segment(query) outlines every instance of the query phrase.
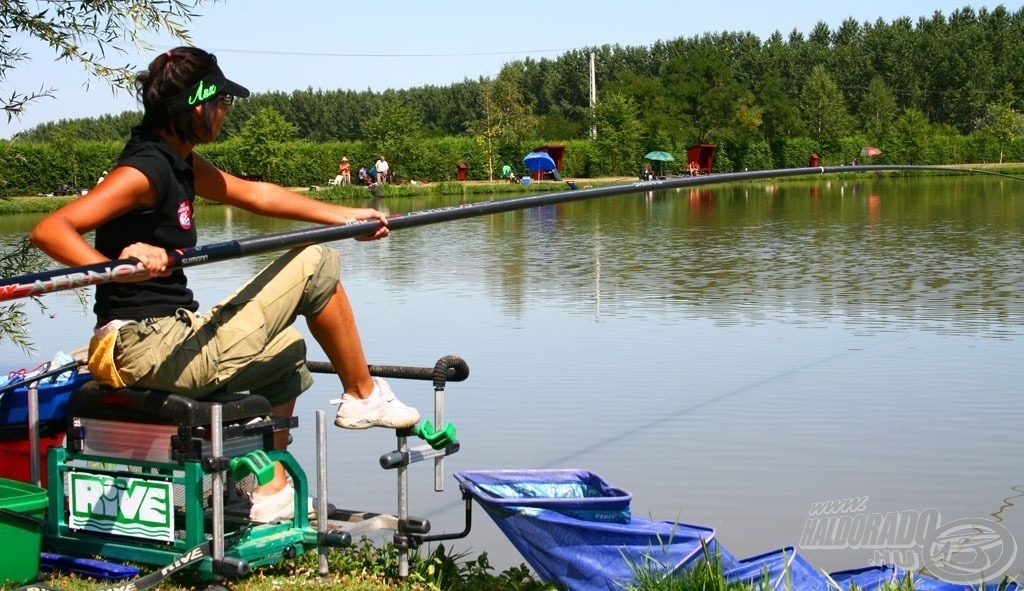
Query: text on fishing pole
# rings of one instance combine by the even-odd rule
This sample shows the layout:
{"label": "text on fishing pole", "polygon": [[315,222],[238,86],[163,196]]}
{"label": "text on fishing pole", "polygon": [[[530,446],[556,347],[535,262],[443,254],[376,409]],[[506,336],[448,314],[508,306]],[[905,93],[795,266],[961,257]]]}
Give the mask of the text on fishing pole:
{"label": "text on fishing pole", "polygon": [[88,271],[56,276],[46,280],[41,280],[30,283],[7,285],[0,287],[0,299],[5,300],[38,295],[58,291],[83,287],[111,282],[117,279],[131,277],[141,272],[137,265],[125,263],[97,271]]}

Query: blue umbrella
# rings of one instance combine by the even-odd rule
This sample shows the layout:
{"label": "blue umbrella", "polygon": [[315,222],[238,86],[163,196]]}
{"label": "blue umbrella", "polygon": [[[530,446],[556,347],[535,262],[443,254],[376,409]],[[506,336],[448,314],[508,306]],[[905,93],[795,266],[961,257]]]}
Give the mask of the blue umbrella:
{"label": "blue umbrella", "polygon": [[552,170],[556,168],[554,161],[548,153],[544,152],[531,152],[524,157],[523,162],[524,164],[530,171],[537,172]]}

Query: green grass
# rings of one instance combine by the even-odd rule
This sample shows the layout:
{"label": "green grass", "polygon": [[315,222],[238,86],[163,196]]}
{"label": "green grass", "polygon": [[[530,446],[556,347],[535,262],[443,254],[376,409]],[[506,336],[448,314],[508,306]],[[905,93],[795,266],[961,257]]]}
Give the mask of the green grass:
{"label": "green grass", "polygon": [[[452,181],[418,185],[385,185],[381,187],[382,197],[399,198],[423,196],[441,196],[492,195],[514,193],[545,192],[561,191],[568,188],[564,182],[546,182],[534,183],[528,186],[504,182],[484,183],[464,183]],[[76,197],[56,196],[27,196],[23,197],[0,198],[0,215],[18,214],[49,213],[72,201]],[[372,196],[365,186],[333,187],[312,187],[300,191],[315,199],[329,201],[364,200]],[[584,180],[577,183],[578,188],[613,185],[617,182],[609,180]],[[218,205],[213,202],[202,198],[196,198],[196,205]]]}
{"label": "green grass", "polygon": [[[225,585],[235,591],[289,591],[293,589],[312,590],[385,591],[552,591],[556,588],[538,581],[524,564],[498,573],[490,564],[486,552],[470,558],[469,553],[454,553],[441,544],[432,549],[422,548],[410,553],[410,574],[404,579],[398,577],[398,555],[392,544],[377,546],[365,537],[348,548],[334,550],[328,556],[329,574],[319,575],[319,558],[317,552],[310,552],[291,560],[283,561],[275,565],[256,569],[247,578],[225,581]],[[44,575],[40,583],[64,591],[89,591],[104,586],[117,586],[77,576],[50,573]],[[183,571],[172,576],[158,587],[161,591],[189,591],[206,588],[208,584],[193,571]],[[151,566],[138,566],[143,574],[156,570]],[[14,589],[15,585],[0,585],[4,591]]]}
{"label": "green grass", "polygon": [[0,199],[0,215],[4,215],[30,213],[48,213],[56,210],[73,199],[70,197],[18,197]]}
{"label": "green grass", "polygon": [[[293,589],[320,591],[343,589],[347,591],[557,591],[557,585],[540,582],[525,564],[498,572],[490,563],[486,551],[474,557],[468,552],[455,552],[440,544],[431,548],[424,547],[410,553],[410,569],[408,578],[398,578],[398,555],[392,544],[377,546],[369,539],[363,538],[351,547],[332,551],[328,556],[329,574],[322,576],[318,573],[319,557],[315,551],[268,567],[257,569],[246,578],[223,582],[232,591],[289,591]],[[623,587],[624,591],[771,591],[767,577],[753,583],[730,581],[723,577],[720,554],[711,552],[705,545],[702,556],[686,568],[665,577],[662,566],[652,563],[630,564],[635,582]],[[109,584],[76,576],[48,574],[39,582],[63,591],[90,591]],[[193,572],[185,571],[173,576],[158,587],[162,591],[192,591],[206,588],[208,584]],[[913,579],[905,578],[897,583],[883,587],[882,591],[914,591]],[[790,591],[793,585],[784,574],[779,591]],[[997,588],[1004,591],[1014,579],[1006,576]],[[0,585],[1,590],[16,589],[15,585]],[[145,574],[154,567],[139,567]],[[855,585],[849,591],[860,591]]]}
{"label": "green grass", "polygon": [[[497,180],[492,182],[478,181],[465,182],[449,181],[421,184],[390,184],[380,186],[382,196],[388,198],[427,196],[456,196],[551,192],[567,190],[565,181],[549,181],[533,182],[529,185],[510,183],[503,180]],[[71,201],[74,197],[55,196],[51,197],[27,196],[0,199],[0,215],[22,213],[48,213]],[[332,201],[363,200],[371,195],[365,186],[351,185],[347,186],[314,186],[296,189],[318,200]],[[573,179],[579,189],[614,185],[636,181],[635,177],[616,177],[596,179]],[[1024,168],[1018,163],[998,165],[994,164],[956,165],[966,169],[988,170],[1010,175],[1024,173]],[[863,176],[864,173],[840,173],[811,177],[784,177],[776,180],[780,182],[805,181],[809,179],[842,178],[849,176]],[[873,174],[884,176],[920,176],[958,174],[945,172],[904,171],[900,172],[878,172]],[[209,205],[214,203],[197,197],[196,205]]]}
{"label": "green grass", "polygon": [[[638,564],[630,563],[630,569],[634,577],[634,582],[624,587],[625,591],[772,591],[771,583],[765,571],[757,582],[729,581],[723,574],[721,562],[721,555],[718,551],[712,552],[702,542],[702,556],[684,569],[666,576],[663,565]],[[893,584],[885,584],[880,591],[914,591],[915,585],[912,577],[905,577]],[[795,591],[788,570],[782,576],[781,584],[776,587],[780,591]],[[998,591],[1004,591],[1015,580],[1011,577],[1004,577],[998,587]],[[856,585],[851,585],[848,591],[861,591]],[[973,587],[965,585],[963,589],[969,589]]]}
{"label": "green grass", "polygon": [[766,577],[762,578],[763,583],[756,585],[743,582],[728,581],[723,575],[721,564],[721,554],[716,549],[713,553],[702,540],[702,557],[687,567],[667,576],[662,565],[655,565],[630,563],[630,569],[634,579],[634,583],[625,587],[626,591],[769,591]]}

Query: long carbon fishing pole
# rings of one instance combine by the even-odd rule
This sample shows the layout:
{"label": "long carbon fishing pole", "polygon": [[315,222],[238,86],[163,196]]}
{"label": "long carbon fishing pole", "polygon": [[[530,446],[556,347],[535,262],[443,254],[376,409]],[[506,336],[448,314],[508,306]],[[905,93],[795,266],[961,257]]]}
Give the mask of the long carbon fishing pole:
{"label": "long carbon fishing pole", "polygon": [[[643,181],[604,187],[566,190],[504,200],[497,200],[397,214],[388,217],[389,230],[398,230],[448,221],[583,200],[620,195],[717,184],[819,174],[898,171],[921,171],[996,174],[1010,176],[989,171],[943,166],[915,165],[854,165],[842,166],[764,170]],[[319,226],[184,249],[169,251],[171,269],[175,269],[223,261],[261,253],[356,237],[374,232],[380,225],[380,221],[361,221],[344,224]],[[133,258],[88,265],[52,270],[0,280],[0,302],[65,290],[107,283],[117,280],[146,275]]]}

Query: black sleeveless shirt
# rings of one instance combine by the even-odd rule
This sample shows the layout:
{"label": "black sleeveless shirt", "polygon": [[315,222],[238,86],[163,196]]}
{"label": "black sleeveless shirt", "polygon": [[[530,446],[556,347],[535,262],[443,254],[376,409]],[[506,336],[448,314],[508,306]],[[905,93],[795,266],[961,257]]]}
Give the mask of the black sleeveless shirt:
{"label": "black sleeveless shirt", "polygon": [[[137,126],[132,131],[131,138],[118,158],[116,166],[129,166],[145,174],[157,189],[157,204],[151,209],[137,209],[101,225],[95,232],[95,248],[108,257],[116,261],[124,248],[132,243],[141,242],[169,249],[187,248],[197,245],[197,236],[193,216],[193,204],[195,193],[191,154],[183,160],[164,139]],[[179,307],[194,311],[199,309],[183,271],[178,268],[170,276],[134,283],[108,283],[97,286],[94,311],[100,319],[141,320],[147,318],[173,315]]]}

